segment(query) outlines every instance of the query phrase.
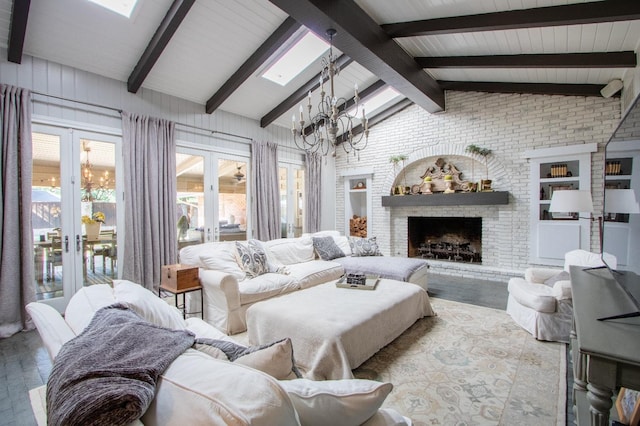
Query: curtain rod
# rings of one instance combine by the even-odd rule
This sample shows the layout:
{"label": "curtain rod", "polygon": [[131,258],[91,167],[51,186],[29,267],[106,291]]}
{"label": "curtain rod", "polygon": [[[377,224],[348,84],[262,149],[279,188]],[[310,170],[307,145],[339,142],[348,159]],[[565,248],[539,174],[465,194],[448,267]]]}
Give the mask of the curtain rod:
{"label": "curtain rod", "polygon": [[[121,109],[99,104],[66,98],[54,95],[39,92],[35,91],[30,91],[34,94],[51,98],[80,104],[104,109],[117,112],[119,115],[124,111]],[[252,138],[241,135],[220,131],[199,127],[187,124],[186,123],[174,122],[176,125],[189,128],[206,132],[212,134],[219,134],[243,139],[253,141]]]}

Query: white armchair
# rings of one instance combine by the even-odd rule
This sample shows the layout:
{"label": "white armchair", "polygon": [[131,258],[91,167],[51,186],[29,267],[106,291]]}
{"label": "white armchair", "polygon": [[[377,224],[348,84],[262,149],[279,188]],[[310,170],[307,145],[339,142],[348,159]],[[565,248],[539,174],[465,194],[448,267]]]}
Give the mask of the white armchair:
{"label": "white armchair", "polygon": [[[603,266],[600,254],[581,250],[573,250],[565,254],[565,260],[564,269],[540,268],[527,268],[524,278],[516,277],[510,279],[508,286],[509,295],[508,299],[507,310],[516,323],[533,335],[537,340],[555,341],[568,343],[572,320],[572,302],[571,283],[569,273],[569,265],[589,267]],[[605,252],[604,256],[608,265],[613,268],[617,266],[615,257]]]}

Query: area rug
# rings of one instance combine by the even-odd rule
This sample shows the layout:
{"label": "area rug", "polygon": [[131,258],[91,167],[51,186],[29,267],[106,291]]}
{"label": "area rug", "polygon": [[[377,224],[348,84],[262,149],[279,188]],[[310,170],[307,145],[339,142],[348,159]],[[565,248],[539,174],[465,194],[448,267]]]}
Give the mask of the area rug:
{"label": "area rug", "polygon": [[506,311],[487,308],[440,299],[432,298],[432,304],[438,315],[420,320],[398,338],[380,351],[354,371],[355,377],[391,382],[395,387],[382,407],[393,408],[412,419],[415,426],[428,425],[564,425],[566,420],[566,349],[564,344],[538,341],[514,323]]}

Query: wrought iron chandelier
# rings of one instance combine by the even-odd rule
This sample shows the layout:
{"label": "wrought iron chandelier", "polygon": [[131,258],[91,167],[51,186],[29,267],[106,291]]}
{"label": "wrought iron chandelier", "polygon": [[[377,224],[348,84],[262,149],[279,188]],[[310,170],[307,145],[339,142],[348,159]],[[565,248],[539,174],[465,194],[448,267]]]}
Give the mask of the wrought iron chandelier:
{"label": "wrought iron chandelier", "polygon": [[[298,123],[294,114],[292,118],[292,132],[296,146],[308,153],[319,153],[324,156],[330,153],[335,157],[337,145],[341,145],[346,154],[353,152],[354,156],[367,147],[368,139],[368,121],[362,104],[362,116],[359,120],[355,115],[348,114],[349,106],[345,98],[336,98],[334,91],[334,77],[338,75],[340,70],[337,60],[337,55],[333,55],[332,40],[336,33],[336,29],[327,29],[327,34],[330,42],[329,55],[322,58],[322,68],[319,80],[321,90],[317,113],[312,114],[311,90],[308,95],[307,116],[305,121],[303,105],[300,105],[300,115]],[[359,102],[358,88],[356,83],[355,87],[352,107],[357,114]],[[358,136],[354,135],[354,128],[361,124],[362,130]],[[329,84],[329,93],[324,92],[324,83],[328,78]]]}
{"label": "wrought iron chandelier", "polygon": [[[89,156],[91,149],[87,141],[82,141],[82,148],[85,153],[85,161],[82,167],[81,181],[82,191],[82,201],[86,201],[90,202],[95,200],[93,191],[96,186],[93,180],[93,165],[90,161]],[[103,189],[110,183],[111,179],[108,170],[105,170],[99,181],[97,188]]]}

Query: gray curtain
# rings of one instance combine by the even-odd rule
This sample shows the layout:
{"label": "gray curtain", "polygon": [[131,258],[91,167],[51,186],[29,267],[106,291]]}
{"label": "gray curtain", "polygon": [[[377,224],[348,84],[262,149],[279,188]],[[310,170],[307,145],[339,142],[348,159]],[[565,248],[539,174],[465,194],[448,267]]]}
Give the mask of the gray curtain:
{"label": "gray curtain", "polygon": [[263,241],[280,238],[281,234],[280,198],[277,151],[277,144],[269,142],[260,142],[254,141],[252,145],[251,176],[253,199],[252,207],[253,237]]}
{"label": "gray curtain", "polygon": [[177,226],[175,122],[122,112],[124,170],[125,184],[125,233],[126,237],[122,259],[123,278],[138,283],[151,290],[158,290],[162,266],[177,263]]}
{"label": "gray curtain", "polygon": [[322,156],[318,153],[305,153],[305,162],[306,172],[304,181],[305,183],[305,194],[306,198],[305,213],[305,232],[311,233],[321,231],[321,205],[322,183]]}
{"label": "gray curtain", "polygon": [[32,153],[31,116],[31,92],[21,88],[0,84],[0,115],[2,122],[0,161],[0,338],[8,337],[19,331],[33,328],[33,324],[24,307],[29,303],[36,300],[34,278],[33,240],[31,221]]}

